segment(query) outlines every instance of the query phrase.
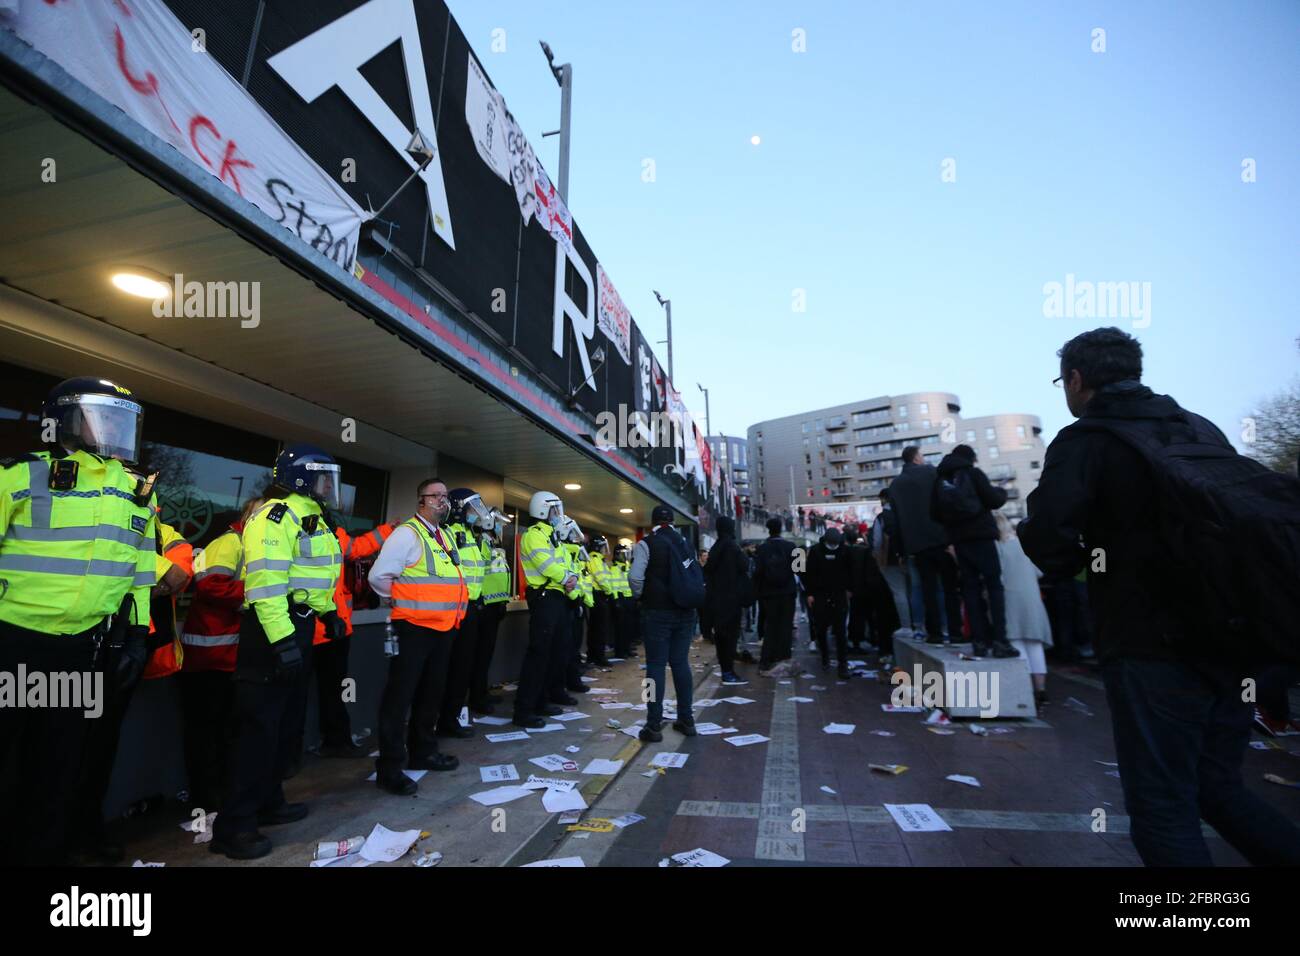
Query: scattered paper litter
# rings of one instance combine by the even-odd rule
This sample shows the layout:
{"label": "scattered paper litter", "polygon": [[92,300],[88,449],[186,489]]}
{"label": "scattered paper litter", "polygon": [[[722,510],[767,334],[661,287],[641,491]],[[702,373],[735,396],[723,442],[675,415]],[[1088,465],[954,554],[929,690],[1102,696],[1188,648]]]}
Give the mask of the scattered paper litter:
{"label": "scattered paper litter", "polygon": [[806,672],[799,675],[801,679],[815,679],[815,675],[811,673]]}
{"label": "scattered paper litter", "polygon": [[823,785],[819,788],[821,791],[831,795],[837,795],[836,791],[828,786]]}
{"label": "scattered paper litter", "polygon": [[595,758],[589,762],[587,766],[581,771],[583,774],[596,775],[609,775],[616,774],[622,767],[625,761],[600,758]]}
{"label": "scattered paper litter", "polygon": [[503,726],[511,723],[509,718],[493,716],[481,716],[474,718],[474,723],[492,726]]}
{"label": "scattered paper litter", "polygon": [[540,777],[530,774],[526,782],[522,784],[522,788],[530,791],[546,789],[552,789],[563,792],[573,790],[579,781],[564,778],[546,777]]}
{"label": "scattered paper litter", "polygon": [[650,761],[649,766],[654,767],[677,768],[684,766],[689,756],[688,754],[672,752],[662,752],[655,755],[655,757]]}
{"label": "scattered paper litter", "polygon": [[894,775],[902,774],[908,770],[908,766],[897,764],[886,764],[868,763],[868,769]]}
{"label": "scattered paper litter", "polygon": [[722,701],[715,699],[707,699],[698,701],[693,704],[696,709],[711,707],[719,705]]}
{"label": "scattered paper litter", "polygon": [[731,696],[733,697],[722,698],[721,700],[728,703],[740,705],[754,703],[754,700],[737,696]]}
{"label": "scattered paper litter", "polygon": [[193,844],[209,843],[213,837],[213,824],[217,816],[218,811],[212,811],[203,815],[184,822],[179,825],[181,829],[195,834]]}
{"label": "scattered paper litter", "polygon": [[972,787],[981,788],[981,784],[974,776],[958,774],[948,774],[945,779]]}
{"label": "scattered paper litter", "polygon": [[570,745],[565,748],[566,752],[571,753],[576,753],[580,751],[580,747],[576,745]]}
{"label": "scattered paper litter", "polygon": [[600,706],[602,710],[620,710],[632,708],[633,704],[625,702],[614,702],[610,703],[601,703]]}
{"label": "scattered paper litter", "polygon": [[621,829],[634,824],[641,822],[647,818],[634,812],[630,812],[611,819],[611,823],[615,826]]}
{"label": "scattered paper litter", "polygon": [[514,764],[501,764],[503,765],[480,766],[481,782],[485,783],[506,781],[519,779],[519,775]]}
{"label": "scattered paper litter", "polygon": [[582,858],[577,856],[570,857],[542,860],[527,864],[525,864],[520,868],[563,867],[585,867],[586,865]]}
{"label": "scattered paper litter", "polygon": [[895,733],[889,731],[876,729],[869,731],[870,734],[883,737],[891,737],[895,736]]}
{"label": "scattered paper litter", "polygon": [[[402,773],[413,781],[417,782],[423,778],[429,771],[423,769],[419,770],[404,769]],[[377,780],[377,772],[373,772],[366,778],[368,782],[373,782]]]}
{"label": "scattered paper litter", "polygon": [[529,740],[529,735],[524,731],[516,731],[512,732],[491,734],[486,734],[485,739],[492,743],[516,741],[521,740]]}
{"label": "scattered paper litter", "polygon": [[739,729],[735,727],[725,727],[715,724],[696,724],[697,733],[701,735],[716,735],[732,733],[736,733]]}
{"label": "scattered paper litter", "polygon": [[542,800],[544,809],[549,813],[578,810],[583,810],[587,808],[587,804],[581,793],[576,789],[565,791],[548,789],[543,792]]}
{"label": "scattered paper litter", "polygon": [[729,864],[730,860],[704,848],[698,848],[691,851],[675,854],[658,862],[660,867],[678,866],[693,867],[721,867]]}
{"label": "scattered paper litter", "polygon": [[788,680],[778,680],[778,685],[791,685],[793,681],[786,679]]}
{"label": "scattered paper litter", "polygon": [[133,861],[132,868],[156,868],[165,867],[165,862],[146,862],[140,859]]}
{"label": "scattered paper litter", "polygon": [[862,668],[866,667],[866,662],[863,660],[847,660],[847,666],[851,668]]}
{"label": "scattered paper litter", "polygon": [[621,728],[619,732],[634,738],[638,738],[641,730],[644,726],[644,721],[639,721],[627,727]]}
{"label": "scattered paper litter", "polygon": [[724,738],[727,743],[737,746],[745,746],[765,742],[771,738],[758,734],[749,734],[738,736]]}
{"label": "scattered paper litter", "polygon": [[823,732],[829,734],[851,735],[855,731],[856,724],[830,723],[823,727]]}
{"label": "scattered paper litter", "polygon": [[946,726],[951,723],[950,719],[946,713],[940,709],[933,710],[926,718],[925,725]]}
{"label": "scattered paper litter", "polygon": [[823,685],[811,685],[809,689],[816,691],[822,691],[828,689]]}
{"label": "scattered paper litter", "polygon": [[521,786],[511,786],[507,785],[469,795],[471,799],[484,806],[493,806],[525,797],[531,794],[531,790]]}
{"label": "scattered paper litter", "polygon": [[1119,766],[1117,762],[1113,762],[1100,760],[1093,761],[1103,766],[1110,767],[1117,767]]}
{"label": "scattered paper litter", "polygon": [[1267,773],[1262,776],[1265,781],[1289,788],[1300,789],[1300,782],[1292,781],[1275,774]]}
{"label": "scattered paper litter", "polygon": [[604,694],[608,695],[617,694],[623,691],[619,688],[592,687],[587,689],[589,694]]}
{"label": "scattered paper litter", "polygon": [[425,868],[435,866],[442,862],[443,856],[441,852],[435,851],[425,851],[411,861],[414,866]]}
{"label": "scattered paper litter", "polygon": [[551,772],[557,772],[563,770],[566,764],[572,762],[557,754],[549,754],[539,757],[529,758],[529,762]]}
{"label": "scattered paper litter", "polygon": [[563,811],[556,822],[563,825],[575,824],[581,819],[581,810]]}
{"label": "scattered paper litter", "polygon": [[588,717],[586,714],[575,711],[568,711],[555,716],[551,719],[558,721],[565,722],[580,719],[584,719]]}
{"label": "scattered paper litter", "polygon": [[890,713],[920,713],[926,709],[920,706],[904,705],[882,704],[881,707],[882,711]]}
{"label": "scattered paper litter", "polygon": [[526,731],[527,734],[543,733],[562,731],[565,726],[561,723],[549,723],[540,728],[528,728]]}
{"label": "scattered paper litter", "polygon": [[988,730],[980,724],[976,723],[969,724],[969,729],[972,734],[979,736],[988,736]]}
{"label": "scattered paper litter", "polygon": [[377,823],[360,850],[360,854],[363,859],[372,862],[393,862],[405,854],[420,836],[420,830],[393,831]]}
{"label": "scattered paper litter", "polygon": [[1068,709],[1078,712],[1090,717],[1094,715],[1090,708],[1084,703],[1073,697],[1069,697],[1063,705]]}
{"label": "scattered paper litter", "polygon": [[803,703],[815,702],[813,698],[797,696],[787,698],[788,702]]}
{"label": "scattered paper litter", "polygon": [[953,735],[957,732],[949,728],[934,726],[926,726],[925,729],[929,732],[938,735]]}
{"label": "scattered paper litter", "polygon": [[935,832],[944,831],[951,832],[951,828],[929,804],[890,804],[886,803],[884,806],[901,830],[908,832]]}

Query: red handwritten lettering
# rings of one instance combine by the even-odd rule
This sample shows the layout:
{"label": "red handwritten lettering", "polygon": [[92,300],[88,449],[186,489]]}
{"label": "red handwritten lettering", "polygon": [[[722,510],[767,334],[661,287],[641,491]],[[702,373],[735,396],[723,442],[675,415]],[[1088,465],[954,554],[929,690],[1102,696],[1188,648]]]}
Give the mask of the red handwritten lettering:
{"label": "red handwritten lettering", "polygon": [[152,95],[157,97],[169,121],[178,134],[182,132],[175,122],[160,95],[157,77],[150,71],[146,71],[143,79],[133,76],[127,64],[126,55],[125,41],[120,28],[115,25],[115,42],[118,68],[124,77],[134,90],[143,95]]}
{"label": "red handwritten lettering", "polygon": [[198,113],[190,121],[189,125],[190,141],[194,151],[210,169],[213,164],[200,147],[197,138],[197,133],[200,126],[209,130],[216,139],[220,141],[221,135],[210,119]]}
{"label": "red handwritten lettering", "polygon": [[219,173],[219,178],[225,182],[228,172],[230,177],[230,183],[236,191],[242,196],[242,191],[234,167],[241,166],[254,169],[254,164],[246,160],[234,156],[237,148],[234,140],[229,140]]}

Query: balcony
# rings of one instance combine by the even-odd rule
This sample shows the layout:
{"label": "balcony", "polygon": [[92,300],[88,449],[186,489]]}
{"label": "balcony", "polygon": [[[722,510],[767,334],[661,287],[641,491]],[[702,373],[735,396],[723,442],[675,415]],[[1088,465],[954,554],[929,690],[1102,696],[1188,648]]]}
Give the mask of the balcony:
{"label": "balcony", "polygon": [[830,431],[844,429],[847,427],[847,420],[843,417],[835,417],[828,420],[825,425],[825,430]]}
{"label": "balcony", "polygon": [[853,460],[852,457],[847,450],[833,451],[828,454],[828,461],[832,463],[841,462],[849,462]]}
{"label": "balcony", "polygon": [[838,489],[833,492],[833,497],[837,499],[852,498],[855,494],[854,492],[846,488]]}

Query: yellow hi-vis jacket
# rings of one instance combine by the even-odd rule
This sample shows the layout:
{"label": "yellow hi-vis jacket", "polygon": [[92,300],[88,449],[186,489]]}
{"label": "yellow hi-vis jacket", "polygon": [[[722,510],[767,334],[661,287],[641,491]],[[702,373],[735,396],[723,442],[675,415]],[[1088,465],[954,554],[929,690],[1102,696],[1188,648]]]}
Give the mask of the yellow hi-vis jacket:
{"label": "yellow hi-vis jacket", "polygon": [[632,597],[629,578],[630,567],[626,562],[616,561],[610,565],[611,594],[617,597]]}
{"label": "yellow hi-vis jacket", "polygon": [[510,601],[512,594],[510,569],[504,550],[500,548],[489,548],[485,540],[483,549],[488,556],[488,566],[482,582],[482,596],[485,603],[489,605]]}
{"label": "yellow hi-vis jacket", "polygon": [[486,568],[486,562],[481,544],[473,531],[461,522],[444,527],[444,532],[450,534],[455,543],[459,558],[459,565],[468,593],[468,599],[472,601],[477,600],[482,594],[483,579]]}
{"label": "yellow hi-vis jacket", "polygon": [[592,607],[594,603],[592,581],[585,564],[580,557],[581,545],[565,542],[563,546],[570,571],[578,576],[578,584],[569,595],[570,599],[580,601],[587,607]]}
{"label": "yellow hi-vis jacket", "polygon": [[521,561],[528,586],[563,591],[563,584],[571,572],[566,553],[559,545],[555,530],[546,522],[540,521],[530,526],[524,534],[521,546]]}
{"label": "yellow hi-vis jacket", "polygon": [[607,566],[603,555],[598,552],[590,555],[587,564],[587,569],[596,591],[611,596],[615,596],[615,580],[612,566]]}
{"label": "yellow hi-vis jacket", "polygon": [[[0,622],[55,636],[86,632],[120,609],[129,593],[132,626],[148,627],[150,613],[150,589],[155,582],[157,501],[150,490],[142,504],[138,497],[144,481],[115,459],[104,459],[80,450],[58,460],[45,451],[0,462],[0,591]],[[52,468],[64,476],[51,479]]]}
{"label": "yellow hi-vis jacket", "polygon": [[310,497],[293,492],[284,499],[268,501],[250,517],[242,533],[245,578],[244,607],[254,609],[270,644],[295,633],[287,599],[310,606],[318,615],[336,610],[335,589],[341,569],[341,550],[337,538],[324,519],[320,506]]}

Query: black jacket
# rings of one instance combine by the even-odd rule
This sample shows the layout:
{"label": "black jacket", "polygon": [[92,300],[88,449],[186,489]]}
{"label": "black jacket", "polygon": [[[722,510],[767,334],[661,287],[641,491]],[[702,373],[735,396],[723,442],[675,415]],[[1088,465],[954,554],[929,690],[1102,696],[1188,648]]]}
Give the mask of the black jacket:
{"label": "black jacket", "polygon": [[930,511],[931,498],[937,474],[936,467],[925,464],[904,464],[901,474],[892,481],[889,488],[889,497],[897,520],[901,548],[906,555],[914,555],[923,551],[946,546],[948,542],[943,526],[932,518]]}
{"label": "black jacket", "polygon": [[793,559],[794,545],[789,541],[779,537],[770,537],[756,548],[754,580],[756,592],[760,598],[783,595],[795,595],[797,591],[793,567]]}
{"label": "black jacket", "polygon": [[732,535],[720,533],[716,542],[709,552],[708,559],[703,568],[706,590],[706,606],[720,620],[739,613],[741,606],[741,582],[748,569],[748,559]]}
{"label": "black jacket", "polygon": [[824,543],[819,542],[810,549],[803,578],[804,585],[809,595],[838,597],[842,602],[846,591],[852,590],[851,558],[846,547],[842,545],[834,551],[827,549]]}
{"label": "black jacket", "polygon": [[[1158,659],[1204,659],[1214,655],[1212,635],[1192,634],[1173,615],[1180,583],[1162,572],[1170,564],[1156,524],[1155,481],[1142,455],[1111,434],[1087,430],[1088,421],[1107,418],[1136,420],[1153,430],[1230,448],[1225,436],[1210,422],[1179,407],[1175,401],[1135,382],[1104,387],[1089,403],[1081,420],[1062,429],[1047,450],[1042,477],[1027,501],[1029,517],[1019,524],[1020,540],[1028,557],[1045,573],[1072,576],[1088,566],[1089,600],[1096,626],[1098,654],[1103,661],[1118,657]],[[1104,560],[1104,573],[1092,570],[1099,558]]]}
{"label": "black jacket", "polygon": [[[992,511],[1002,506],[1007,501],[1007,492],[1003,489],[992,485],[986,475],[967,458],[959,455],[947,454],[937,468],[937,479],[954,480],[958,472],[966,469],[982,506],[981,512],[973,518],[954,524],[945,524],[944,528],[947,534],[949,543],[957,543],[982,540],[997,541],[999,534]],[[934,508],[933,496],[931,502],[931,516],[938,522],[939,517]],[[935,491],[938,483],[936,479]]]}

